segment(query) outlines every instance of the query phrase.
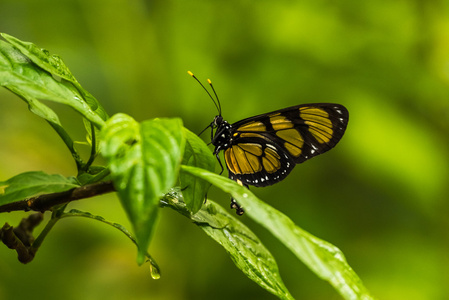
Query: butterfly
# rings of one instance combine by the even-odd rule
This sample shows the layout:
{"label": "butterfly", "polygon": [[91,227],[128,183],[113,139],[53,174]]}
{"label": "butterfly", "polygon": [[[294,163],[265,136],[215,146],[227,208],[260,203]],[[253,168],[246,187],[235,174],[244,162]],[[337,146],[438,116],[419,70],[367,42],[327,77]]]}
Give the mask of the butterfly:
{"label": "butterfly", "polygon": [[[216,101],[196,77],[189,70],[188,74],[195,78],[210,96],[218,110],[218,114],[210,124],[200,134],[211,127],[211,143],[215,148],[213,153],[217,158],[223,171],[223,167],[218,154],[223,151],[225,164],[228,170],[229,178],[246,187],[250,185],[260,187],[272,185],[286,178],[296,165],[310,159],[331,149],[340,141],[346,129],[349,118],[349,112],[343,105],[330,103],[322,103],[302,104],[247,118],[231,124],[224,120],[221,114],[221,106],[214,88],[210,80],[208,82],[214,92]],[[232,198],[231,208],[236,209],[237,215],[242,215],[245,210]]]}

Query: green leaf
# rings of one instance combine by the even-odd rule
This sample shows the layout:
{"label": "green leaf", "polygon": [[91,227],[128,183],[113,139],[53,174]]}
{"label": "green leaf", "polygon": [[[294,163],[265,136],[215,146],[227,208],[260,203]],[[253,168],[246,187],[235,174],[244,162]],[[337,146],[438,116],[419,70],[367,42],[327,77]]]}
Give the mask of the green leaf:
{"label": "green leaf", "polygon": [[[45,100],[52,101],[70,106],[79,112],[87,119],[101,129],[104,123],[103,118],[93,110],[91,108],[84,98],[82,93],[69,81],[63,78],[56,78],[46,70],[39,67],[39,64],[20,52],[17,48],[5,42],[0,40],[0,85],[5,87],[18,94],[24,99]],[[31,58],[37,60],[36,56]]]}
{"label": "green leaf", "polygon": [[[30,95],[22,89],[18,88],[13,85],[6,85],[7,78],[11,79],[11,70],[12,72],[11,60],[7,57],[14,56],[16,60],[27,62],[29,60],[21,54],[12,46],[0,40],[0,79],[0,84],[3,85],[24,100],[28,105],[29,110],[40,117],[43,118],[52,126],[62,139],[68,148],[76,162],[78,169],[82,167],[83,163],[76,150],[72,139],[64,129],[57,115],[53,110],[43,103]],[[1,70],[6,70],[2,74]],[[10,65],[10,69],[6,67]]]}
{"label": "green leaf", "polygon": [[[185,128],[183,129],[186,137],[186,144],[182,164],[197,167],[211,171],[214,171],[215,164],[215,160],[211,152],[205,143],[195,134]],[[185,202],[190,211],[194,214],[199,211],[205,200],[206,193],[211,184],[199,178],[186,173],[181,173],[180,176],[181,188]]]}
{"label": "green leaf", "polygon": [[[0,182],[0,205],[11,203],[29,198],[41,194],[63,192],[79,186],[79,185],[74,178],[67,178],[57,174],[52,175],[39,171],[34,171],[32,172],[28,172],[17,175],[5,181]],[[2,194],[1,189],[5,189]]]}
{"label": "green leaf", "polygon": [[[55,125],[62,127],[58,117],[54,111],[50,108],[44,104],[32,97],[28,97],[26,93],[24,95],[21,90],[13,87],[8,87],[12,92],[20,96],[29,106],[30,111],[43,118]],[[6,86],[6,82],[8,81],[9,71],[12,71],[12,66],[8,68],[7,67],[11,62],[7,57],[16,56],[16,60],[21,60],[25,62],[27,61],[27,58],[22,55],[12,46],[0,40],[0,84]]]}
{"label": "green leaf", "polygon": [[183,196],[178,191],[174,190],[167,194],[164,200],[169,207],[188,217],[226,250],[237,267],[249,278],[271,293],[277,296],[281,299],[294,299],[285,286],[280,276],[277,264],[274,258],[252,231],[223,208],[209,199],[195,215],[190,214],[183,200]]}
{"label": "green leaf", "polygon": [[140,124],[130,117],[124,114],[117,114],[109,119],[102,131],[102,148],[104,157],[108,160],[112,178],[119,195],[122,204],[133,226],[139,246],[138,263],[142,263],[154,229],[158,214],[158,207],[159,199],[176,183],[185,142],[182,129],[182,122],[178,119],[158,119],[146,121]]}
{"label": "green leaf", "polygon": [[48,50],[39,48],[35,44],[28,42],[24,42],[14,37],[2,32],[1,36],[15,47],[24,55],[41,68],[49,73],[59,77],[72,83],[82,95],[84,100],[94,112],[104,120],[108,118],[107,114],[98,101],[87,91],[82,87],[62,60],[58,55],[50,54]]}
{"label": "green leaf", "polygon": [[282,213],[263,202],[256,197],[250,191],[231,180],[205,170],[187,166],[182,166],[181,171],[197,176],[207,181],[228,193],[230,193],[237,202],[244,207],[246,215],[266,228],[275,236],[315,273],[321,278],[327,281],[346,299],[373,299],[358,276],[348,264],[345,259],[343,254],[338,248],[331,244],[314,236],[297,226],[292,220]]}

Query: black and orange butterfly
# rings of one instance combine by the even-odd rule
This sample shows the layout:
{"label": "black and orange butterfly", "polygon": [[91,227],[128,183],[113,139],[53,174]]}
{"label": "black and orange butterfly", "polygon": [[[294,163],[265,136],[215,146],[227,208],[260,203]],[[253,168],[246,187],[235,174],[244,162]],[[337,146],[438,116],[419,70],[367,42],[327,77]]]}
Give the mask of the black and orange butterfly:
{"label": "black and orange butterfly", "polygon": [[[223,168],[219,155],[219,151],[224,151],[224,157],[230,178],[247,187],[251,185],[261,187],[274,184],[284,179],[290,173],[294,166],[331,149],[340,141],[346,129],[349,118],[348,110],[341,104],[324,103],[302,104],[247,118],[232,124],[228,123],[221,115],[221,106],[214,88],[210,80],[208,81],[215,95],[216,101],[196,77],[189,71],[188,73],[197,80],[210,96],[218,110],[218,114],[210,125],[203,130],[200,134],[211,127],[211,142],[215,147],[214,152],[219,162],[223,173]],[[235,208],[238,215],[243,214],[244,210],[232,199],[231,208]]]}

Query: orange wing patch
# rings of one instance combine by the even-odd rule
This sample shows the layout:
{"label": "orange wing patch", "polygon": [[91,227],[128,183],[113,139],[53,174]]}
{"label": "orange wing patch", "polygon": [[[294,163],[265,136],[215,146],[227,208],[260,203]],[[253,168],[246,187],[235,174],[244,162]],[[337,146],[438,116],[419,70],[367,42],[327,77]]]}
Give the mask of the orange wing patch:
{"label": "orange wing patch", "polygon": [[276,115],[270,116],[270,122],[272,126],[275,131],[288,129],[294,127],[294,124],[284,116],[278,114]]}
{"label": "orange wing patch", "polygon": [[252,121],[237,128],[237,131],[266,131],[266,127],[262,122],[258,121]]}
{"label": "orange wing patch", "polygon": [[262,154],[262,149],[261,145],[257,144],[249,143],[241,143],[228,148],[225,152],[225,160],[228,168],[232,173],[237,174],[252,174],[256,172],[261,172],[262,168],[259,158]]}
{"label": "orange wing patch", "polygon": [[301,154],[304,141],[300,133],[295,129],[288,129],[286,130],[281,130],[276,132],[276,135],[285,141],[284,146],[292,156],[298,157]]}
{"label": "orange wing patch", "polygon": [[318,142],[322,144],[324,143],[328,143],[331,139],[333,135],[333,128],[332,123],[329,118],[329,114],[325,111],[323,109],[317,108],[304,107],[299,109],[300,111],[300,117],[305,120],[305,124],[309,126],[309,131],[315,138]]}
{"label": "orange wing patch", "polygon": [[225,154],[224,152],[225,160],[225,161],[229,170],[233,173],[236,174],[241,174],[241,172],[234,152],[233,147],[226,149]]}
{"label": "orange wing patch", "polygon": [[265,170],[269,173],[273,173],[280,169],[281,165],[280,158],[279,154],[271,148],[267,147],[264,152],[265,156],[262,159],[263,165]]}
{"label": "orange wing patch", "polygon": [[246,144],[241,143],[237,145],[242,148],[245,151],[257,156],[261,156],[262,154],[262,147],[260,144],[250,143],[244,143]]}

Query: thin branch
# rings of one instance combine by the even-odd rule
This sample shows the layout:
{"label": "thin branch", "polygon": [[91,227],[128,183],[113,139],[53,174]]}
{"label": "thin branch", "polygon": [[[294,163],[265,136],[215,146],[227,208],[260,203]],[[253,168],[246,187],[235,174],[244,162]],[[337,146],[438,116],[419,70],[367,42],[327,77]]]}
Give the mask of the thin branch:
{"label": "thin branch", "polygon": [[19,211],[38,211],[43,212],[49,210],[56,205],[67,203],[73,201],[91,197],[115,191],[112,181],[107,181],[103,182],[100,182],[79,187],[66,191],[57,193],[45,194],[29,198],[24,200],[6,204],[0,206],[0,213],[4,212]]}
{"label": "thin branch", "polygon": [[71,153],[72,156],[75,161],[77,168],[77,170],[79,170],[83,167],[84,163],[82,159],[74,146],[74,142],[73,141],[66,131],[65,131],[63,127],[56,124],[47,120],[49,124],[57,133],[63,141]]}
{"label": "thin branch", "polygon": [[32,233],[35,227],[39,225],[43,219],[43,213],[34,213],[23,219],[18,226],[14,228],[7,223],[0,229],[0,239],[8,248],[16,250],[20,262],[25,264],[31,262],[33,259],[37,250],[31,246],[35,240]]}

